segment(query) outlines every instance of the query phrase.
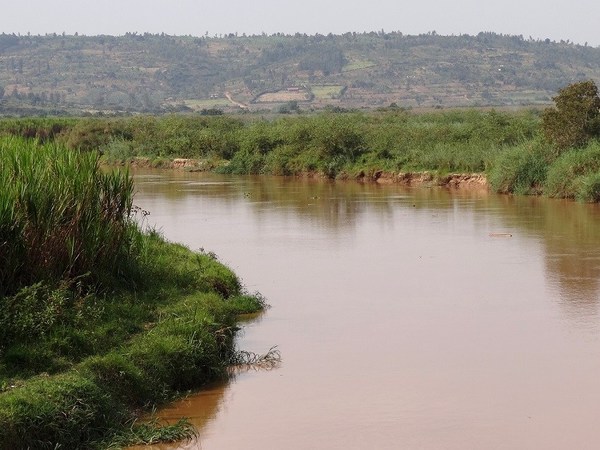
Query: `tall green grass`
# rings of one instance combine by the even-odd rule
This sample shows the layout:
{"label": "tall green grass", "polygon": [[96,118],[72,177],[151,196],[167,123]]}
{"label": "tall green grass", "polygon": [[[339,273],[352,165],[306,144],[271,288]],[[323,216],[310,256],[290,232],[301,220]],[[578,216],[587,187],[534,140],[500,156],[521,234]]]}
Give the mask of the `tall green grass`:
{"label": "tall green grass", "polygon": [[[207,162],[206,166],[224,173],[251,174],[300,175],[308,173],[345,178],[386,172],[433,172],[439,176],[459,172],[487,173],[493,190],[504,193],[525,194],[546,194],[551,196],[593,201],[600,196],[594,151],[584,148],[566,152],[564,158],[558,158],[554,149],[540,138],[540,113],[535,111],[506,112],[474,110],[456,110],[417,114],[398,109],[367,112],[326,112],[312,115],[272,116],[268,119],[255,115],[242,118],[185,116],[143,117],[112,119],[58,120],[54,125],[52,119],[27,120],[22,125],[17,121],[0,121],[0,134],[44,137],[64,144],[69,148],[83,151],[98,150],[104,159],[111,162],[127,161],[141,156],[156,162],[180,157],[201,159]],[[17,231],[5,225],[1,231],[8,237]],[[0,213],[10,217],[10,200]]]}
{"label": "tall green grass", "polygon": [[94,276],[92,282],[101,282],[103,277],[118,276],[129,264],[131,243],[136,229],[129,220],[132,208],[133,184],[128,174],[116,172],[103,173],[98,166],[99,157],[96,152],[82,153],[68,150],[54,142],[45,143],[13,137],[3,137],[0,141],[0,295],[15,293],[20,287],[44,280],[71,280],[88,275]]}
{"label": "tall green grass", "polygon": [[[531,139],[538,133],[539,117],[533,110],[510,114],[494,111],[447,111],[425,114],[415,114],[402,110],[355,112],[273,117],[267,120],[259,116],[249,116],[244,118],[187,116],[141,117],[114,119],[80,119],[69,122],[57,119],[59,132],[51,136],[71,148],[84,151],[97,150],[110,162],[126,161],[140,156],[152,160],[168,158],[193,158],[214,161],[216,166],[221,161],[229,161],[220,171],[239,174],[260,173],[294,175],[306,172],[318,172],[331,177],[371,170],[409,171],[422,170],[446,172],[451,171],[481,172],[489,169],[502,149]],[[21,126],[12,122],[0,122],[0,133],[31,136],[32,130],[39,130],[42,135],[52,128],[51,121],[38,119]]]}
{"label": "tall green grass", "polygon": [[[209,254],[197,253],[167,242],[155,231],[143,232],[133,219],[133,182],[126,172],[102,172],[97,152],[70,150],[60,142],[12,136],[0,138],[0,448],[102,448],[107,438],[116,433],[122,443],[129,439],[121,431],[140,409],[167,400],[182,392],[223,376],[234,353],[235,315],[262,310],[265,302],[258,296],[244,295],[239,278]],[[135,439],[170,439],[190,432],[185,426],[169,427],[159,431],[152,424],[132,429]]]}
{"label": "tall green grass", "polygon": [[545,193],[552,197],[577,199],[583,201],[600,201],[600,142],[593,141],[582,149],[572,149],[563,153],[553,164],[548,171],[548,176]]}
{"label": "tall green grass", "polygon": [[530,141],[504,149],[498,156],[494,162],[489,172],[489,182],[493,190],[500,193],[529,194],[539,194],[543,192],[546,180],[549,162],[548,161],[546,148],[541,141],[541,140]]}
{"label": "tall green grass", "polygon": [[536,136],[538,120],[534,113],[508,114],[494,112],[470,111],[415,115],[402,111],[375,113],[325,113],[313,116],[287,117],[269,121],[251,122],[239,131],[239,151],[235,152],[228,165],[220,170],[231,173],[266,173],[290,175],[317,171],[333,178],[343,173],[350,174],[370,169],[401,171],[432,170],[442,172],[456,171],[481,172],[488,170],[505,147],[518,145]]}

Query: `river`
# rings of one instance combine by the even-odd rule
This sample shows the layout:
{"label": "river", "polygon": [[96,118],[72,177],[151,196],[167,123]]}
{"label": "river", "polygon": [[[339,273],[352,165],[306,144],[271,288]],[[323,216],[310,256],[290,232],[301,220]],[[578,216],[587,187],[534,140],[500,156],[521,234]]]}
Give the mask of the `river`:
{"label": "river", "polygon": [[217,385],[159,412],[163,418],[186,416],[198,427],[199,440],[160,448],[201,448],[205,450],[254,449],[594,449],[600,447],[600,206],[539,198],[501,196],[479,191],[465,191],[266,177],[234,177],[173,171],[136,171],[136,204],[151,213],[148,218],[169,240],[214,252],[241,277],[249,291],[259,290],[273,307],[255,321],[246,323],[237,344],[241,349],[262,353],[277,344],[283,360],[274,370],[241,372],[228,383]]}

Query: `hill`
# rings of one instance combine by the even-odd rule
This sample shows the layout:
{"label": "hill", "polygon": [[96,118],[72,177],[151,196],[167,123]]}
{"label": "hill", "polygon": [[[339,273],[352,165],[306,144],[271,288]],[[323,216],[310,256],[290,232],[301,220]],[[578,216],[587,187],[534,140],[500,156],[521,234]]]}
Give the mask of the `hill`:
{"label": "hill", "polygon": [[373,108],[387,106],[434,108],[472,106],[508,107],[546,105],[560,87],[582,79],[600,80],[600,49],[566,42],[543,41],[486,32],[477,35],[441,36],[434,32],[414,37],[398,33],[371,32],[336,35],[281,35],[197,37],[129,33],[123,36],[0,35],[0,115],[141,112],[197,111],[208,115],[241,110],[287,112],[325,108]]}

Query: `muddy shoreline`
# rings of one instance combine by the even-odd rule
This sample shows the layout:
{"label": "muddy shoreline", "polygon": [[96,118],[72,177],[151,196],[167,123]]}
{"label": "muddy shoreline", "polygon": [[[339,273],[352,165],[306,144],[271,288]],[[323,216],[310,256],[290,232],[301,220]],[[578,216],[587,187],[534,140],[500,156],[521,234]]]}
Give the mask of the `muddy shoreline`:
{"label": "muddy shoreline", "polygon": [[[337,175],[336,180],[353,180],[364,183],[393,184],[398,184],[406,186],[438,186],[450,188],[465,189],[489,190],[489,185],[486,175],[479,173],[453,173],[441,175],[431,171],[415,172],[399,172],[377,171],[370,173],[362,171],[355,175],[352,175],[344,172]],[[212,171],[219,165],[212,161],[183,158],[161,161],[157,163],[148,158],[137,158],[128,162],[132,167],[147,168],[151,167],[180,170],[185,170],[193,172]],[[302,178],[315,178],[328,179],[327,175],[319,172],[306,172],[293,177]]]}

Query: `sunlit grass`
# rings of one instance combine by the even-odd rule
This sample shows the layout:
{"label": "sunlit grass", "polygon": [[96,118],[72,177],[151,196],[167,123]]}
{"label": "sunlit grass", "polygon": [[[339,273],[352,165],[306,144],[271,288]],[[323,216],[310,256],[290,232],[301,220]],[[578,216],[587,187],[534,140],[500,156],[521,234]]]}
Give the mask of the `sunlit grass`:
{"label": "sunlit grass", "polygon": [[73,279],[93,273],[98,275],[96,282],[104,275],[118,275],[127,262],[132,230],[129,219],[132,207],[133,183],[127,175],[117,172],[103,173],[99,170],[97,153],[81,153],[70,151],[55,143],[40,144],[36,141],[8,137],[0,139],[0,259],[3,263],[0,267],[0,295],[14,292],[21,286],[42,280]]}

